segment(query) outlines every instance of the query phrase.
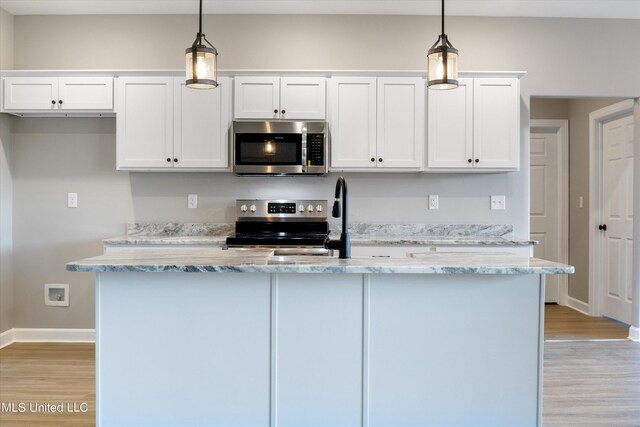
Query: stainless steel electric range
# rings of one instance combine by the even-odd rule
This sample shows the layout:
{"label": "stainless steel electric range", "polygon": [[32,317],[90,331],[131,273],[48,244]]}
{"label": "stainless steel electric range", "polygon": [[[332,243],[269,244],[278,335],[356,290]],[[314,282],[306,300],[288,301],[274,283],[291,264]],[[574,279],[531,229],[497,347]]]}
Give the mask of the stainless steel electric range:
{"label": "stainless steel electric range", "polygon": [[237,216],[236,223],[236,233],[225,240],[228,248],[273,248],[276,255],[330,255],[332,251],[325,249],[324,244],[329,232],[329,227],[327,219],[327,200],[236,200],[236,207]]}

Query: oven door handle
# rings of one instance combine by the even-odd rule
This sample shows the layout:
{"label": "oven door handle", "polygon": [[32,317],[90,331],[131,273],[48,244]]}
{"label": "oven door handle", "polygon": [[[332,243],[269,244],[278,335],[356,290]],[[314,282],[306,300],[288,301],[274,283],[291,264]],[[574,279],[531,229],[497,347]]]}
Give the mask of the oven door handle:
{"label": "oven door handle", "polygon": [[308,131],[306,126],[305,125],[302,129],[301,150],[301,159],[302,173],[306,173],[307,171],[307,135]]}

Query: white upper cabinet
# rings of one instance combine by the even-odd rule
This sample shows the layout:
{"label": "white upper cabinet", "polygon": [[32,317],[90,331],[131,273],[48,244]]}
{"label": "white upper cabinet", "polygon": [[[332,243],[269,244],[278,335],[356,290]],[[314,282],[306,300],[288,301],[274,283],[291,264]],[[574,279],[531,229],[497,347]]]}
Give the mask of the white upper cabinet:
{"label": "white upper cabinet", "polygon": [[173,147],[173,93],[174,77],[120,77],[117,83],[117,116],[116,125],[117,169],[138,168],[154,168],[171,167],[174,158]]}
{"label": "white upper cabinet", "polygon": [[519,78],[482,77],[461,79],[459,88],[451,90],[430,90],[428,97],[427,171],[469,171],[473,172],[509,170],[518,170],[520,162],[520,104]]}
{"label": "white upper cabinet", "polygon": [[174,163],[174,167],[185,168],[227,168],[229,164],[229,102],[230,85],[228,78],[219,78],[220,85],[214,90],[194,90],[186,87],[184,78],[175,78],[174,91],[174,157],[179,161]]}
{"label": "white upper cabinet", "polygon": [[459,78],[459,88],[452,90],[428,90],[428,137],[427,141],[428,147],[428,168],[473,168],[473,79]]}
{"label": "white upper cabinet", "polygon": [[387,77],[378,79],[377,150],[377,167],[394,168],[408,168],[419,169],[422,165],[424,140],[425,106],[425,81],[420,78]]}
{"label": "white upper cabinet", "polygon": [[239,76],[234,79],[234,119],[281,119],[304,120],[321,120],[326,118],[326,79],[322,77],[269,77]]}
{"label": "white upper cabinet", "polygon": [[118,103],[117,108],[117,169],[174,170],[194,170],[227,169],[229,164],[228,152],[229,106],[230,79],[225,77],[219,79],[220,87],[210,90],[199,90],[186,88],[183,77],[121,77],[117,84]]}
{"label": "white upper cabinet", "polygon": [[69,110],[113,111],[113,77],[7,77],[3,80],[4,88],[4,96],[3,103],[4,111],[12,112],[27,111],[39,111],[43,112],[50,111]]}
{"label": "white upper cabinet", "polygon": [[416,171],[421,169],[423,156],[425,111],[425,80],[417,77],[333,77],[330,82],[330,93],[331,169],[336,170],[379,170]]}
{"label": "white upper cabinet", "polygon": [[511,78],[474,78],[474,164],[477,160],[476,167],[487,168],[499,168],[518,169],[520,161],[520,149],[519,138],[520,130],[519,87],[519,80]]}
{"label": "white upper cabinet", "polygon": [[331,155],[331,168],[375,168],[376,164],[376,77],[335,77],[330,80],[331,103],[330,108]]}

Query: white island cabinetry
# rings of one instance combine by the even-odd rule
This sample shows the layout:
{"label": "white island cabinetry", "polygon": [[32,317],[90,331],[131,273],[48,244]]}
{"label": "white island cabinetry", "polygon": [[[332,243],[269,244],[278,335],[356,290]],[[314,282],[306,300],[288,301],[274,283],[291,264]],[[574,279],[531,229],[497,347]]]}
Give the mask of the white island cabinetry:
{"label": "white island cabinetry", "polygon": [[541,426],[544,275],[572,273],[572,267],[516,255],[496,254],[476,255],[435,254],[422,258],[371,259],[355,257],[346,261],[328,257],[281,257],[208,249],[171,251],[121,251],[67,264],[68,271],[96,271],[97,323],[97,426],[215,425],[228,426],[351,426],[446,425]]}

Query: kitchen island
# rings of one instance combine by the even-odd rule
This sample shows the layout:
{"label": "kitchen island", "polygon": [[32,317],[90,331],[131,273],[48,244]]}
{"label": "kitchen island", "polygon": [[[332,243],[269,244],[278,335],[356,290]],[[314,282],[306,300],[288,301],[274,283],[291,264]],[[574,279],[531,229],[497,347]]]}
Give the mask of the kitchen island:
{"label": "kitchen island", "polygon": [[573,273],[573,267],[522,256],[503,254],[432,254],[420,258],[358,259],[341,260],[330,257],[276,257],[267,252],[243,252],[188,248],[156,250],[130,249],[67,264],[69,271],[96,272],[97,422],[100,426],[413,426],[452,425],[530,426],[541,425],[544,275]]}

